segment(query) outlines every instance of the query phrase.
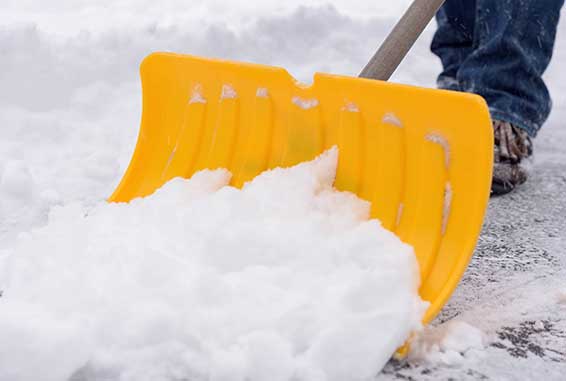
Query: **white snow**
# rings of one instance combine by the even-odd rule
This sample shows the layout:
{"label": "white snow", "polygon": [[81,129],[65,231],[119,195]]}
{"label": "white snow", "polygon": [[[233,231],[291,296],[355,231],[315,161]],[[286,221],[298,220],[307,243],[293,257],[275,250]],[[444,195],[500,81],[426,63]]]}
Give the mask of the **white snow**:
{"label": "white snow", "polygon": [[198,103],[205,104],[207,103],[206,99],[202,96],[202,85],[198,84],[193,88],[189,102],[189,104],[193,104]]}
{"label": "white snow", "polygon": [[353,102],[346,102],[344,107],[344,111],[345,110],[349,112],[353,112],[356,113],[360,111],[358,106]]}
{"label": "white snow", "polygon": [[416,363],[423,362],[433,364],[440,364],[448,366],[456,366],[462,363],[466,357],[476,355],[484,349],[486,344],[486,338],[483,332],[467,323],[462,321],[453,320],[436,327],[427,327],[411,340],[410,347],[409,360]]}
{"label": "white snow", "polygon": [[437,144],[441,146],[443,150],[445,161],[445,165],[446,169],[448,169],[450,165],[451,157],[451,150],[450,145],[446,138],[443,136],[439,134],[435,133],[431,134],[428,134],[426,137],[427,140],[433,143]]}
{"label": "white snow", "polygon": [[125,204],[100,203],[91,208],[75,203],[51,209],[48,225],[21,236],[0,262],[2,297],[0,301],[0,380],[61,380],[87,366],[94,372],[109,372],[123,380],[173,379],[175,373],[196,380],[368,380],[379,371],[392,354],[418,328],[427,305],[418,298],[418,267],[412,249],[374,220],[368,220],[369,204],[348,193],[333,190],[338,150],[332,149],[313,162],[266,172],[240,190],[226,186],[231,175],[224,170],[198,172],[191,180],[174,179],[150,197]]}
{"label": "white snow", "polygon": [[292,103],[299,107],[300,108],[306,110],[314,108],[318,106],[319,102],[317,99],[304,99],[296,96],[292,98]]}
{"label": "white snow", "polygon": [[10,160],[0,168],[0,237],[13,238],[17,235],[17,231],[35,223],[36,220],[40,219],[42,214],[46,212],[48,202],[55,203],[58,199],[58,195],[53,191],[42,191],[38,186],[29,168],[25,162],[17,160]]}
{"label": "white snow", "polygon": [[267,88],[265,88],[259,87],[256,92],[256,96],[260,98],[268,98],[269,96],[269,92]]}
{"label": "white snow", "polygon": [[534,329],[538,331],[542,331],[545,330],[545,326],[543,322],[539,320],[538,321],[537,320],[533,326]]}
{"label": "white snow", "polygon": [[382,121],[384,123],[390,124],[399,127],[403,127],[403,125],[401,121],[394,113],[390,112],[388,112],[383,116]]}
{"label": "white snow", "polygon": [[445,234],[450,215],[453,197],[453,193],[452,186],[450,182],[446,182],[445,187],[443,204],[442,227],[442,234]]}
{"label": "white snow", "polygon": [[233,99],[237,97],[237,93],[234,88],[230,85],[226,84],[224,84],[222,88],[221,97],[221,99]]}

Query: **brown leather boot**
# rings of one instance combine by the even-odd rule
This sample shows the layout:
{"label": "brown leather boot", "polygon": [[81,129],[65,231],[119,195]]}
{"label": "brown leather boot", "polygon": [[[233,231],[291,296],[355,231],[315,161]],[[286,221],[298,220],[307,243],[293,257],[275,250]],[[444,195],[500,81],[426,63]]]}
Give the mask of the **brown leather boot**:
{"label": "brown leather boot", "polygon": [[512,191],[519,185],[523,184],[527,179],[527,172],[524,165],[524,160],[532,155],[532,141],[525,131],[507,122],[495,120],[493,123],[495,142],[494,151],[494,168],[492,182],[492,195],[501,195],[506,194]]}

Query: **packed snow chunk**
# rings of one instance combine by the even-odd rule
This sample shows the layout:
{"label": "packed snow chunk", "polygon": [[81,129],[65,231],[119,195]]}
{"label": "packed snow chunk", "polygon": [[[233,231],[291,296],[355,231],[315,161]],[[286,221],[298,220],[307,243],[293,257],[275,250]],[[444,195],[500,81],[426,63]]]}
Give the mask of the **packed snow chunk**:
{"label": "packed snow chunk", "polygon": [[232,99],[237,98],[237,93],[234,88],[230,85],[226,85],[225,83],[222,88],[221,99]]}
{"label": "packed snow chunk", "polygon": [[202,95],[202,85],[198,84],[199,85],[195,85],[192,91],[191,96],[189,102],[189,104],[197,104],[195,103],[205,104],[207,103],[205,98]]}
{"label": "packed snow chunk", "polygon": [[538,320],[534,323],[533,328],[537,331],[544,331],[546,329],[545,326],[544,322]]}
{"label": "packed snow chunk", "polygon": [[448,170],[450,166],[451,152],[451,148],[449,143],[447,139],[443,136],[439,134],[433,133],[435,134],[428,134],[426,137],[427,140],[435,144],[437,144],[441,146],[444,152],[445,164],[445,165]]}
{"label": "packed snow chunk", "polygon": [[261,88],[257,88],[256,95],[259,98],[268,98],[269,96],[269,92],[267,88],[265,88],[259,87]]}
{"label": "packed snow chunk", "polygon": [[85,380],[229,380],[240,381],[291,380],[327,381],[371,379],[412,332],[418,330],[426,305],[418,296],[418,267],[412,248],[369,218],[369,205],[352,194],[333,190],[338,152],[334,148],[313,161],[290,168],[267,171],[239,190],[227,185],[232,174],[225,170],[198,172],[191,180],[174,179],[150,197],[119,204],[101,204],[87,209],[78,203],[52,208],[47,226],[20,237],[0,263],[0,343],[0,379],[13,381],[78,379]]}
{"label": "packed snow chunk", "polygon": [[456,366],[462,363],[465,358],[484,350],[485,346],[485,336],[483,332],[467,323],[460,321],[450,321],[437,327],[427,327],[414,338],[412,339],[410,347],[409,361],[419,363],[427,363],[451,366]]}
{"label": "packed snow chunk", "polygon": [[316,107],[319,105],[319,101],[316,99],[304,99],[297,96],[296,96],[292,98],[292,103],[304,110],[308,110]]}

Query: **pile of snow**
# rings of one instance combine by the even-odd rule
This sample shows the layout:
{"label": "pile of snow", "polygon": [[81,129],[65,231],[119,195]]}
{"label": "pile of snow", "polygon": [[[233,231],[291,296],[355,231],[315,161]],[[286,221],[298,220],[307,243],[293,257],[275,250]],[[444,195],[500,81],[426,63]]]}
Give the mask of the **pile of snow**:
{"label": "pile of snow", "polygon": [[278,169],[264,173],[240,190],[227,186],[231,175],[226,170],[202,171],[189,180],[175,179],[148,198],[135,200],[128,204],[99,204],[89,209],[78,203],[53,208],[46,227],[20,235],[16,243],[0,257],[0,368],[0,379],[13,381],[30,380],[96,379],[115,380],[358,380],[371,379],[420,324],[426,305],[418,296],[418,267],[412,248],[381,227],[377,220],[368,220],[369,204],[350,194],[332,189],[338,154],[335,148],[314,161],[288,169]]}
{"label": "pile of snow", "polygon": [[485,349],[486,338],[483,332],[477,328],[463,321],[454,320],[436,327],[428,327],[423,330],[411,341],[409,359],[412,362],[419,363],[438,364],[450,366],[457,366],[463,363],[465,359],[480,353]]}
{"label": "pile of snow", "polygon": [[[41,192],[36,183],[29,169],[23,161],[12,160],[0,165],[0,237],[9,238],[13,239],[17,231],[24,227],[34,224],[47,210],[47,204],[56,201],[58,195],[48,192]],[[0,250],[3,244],[0,240]]]}

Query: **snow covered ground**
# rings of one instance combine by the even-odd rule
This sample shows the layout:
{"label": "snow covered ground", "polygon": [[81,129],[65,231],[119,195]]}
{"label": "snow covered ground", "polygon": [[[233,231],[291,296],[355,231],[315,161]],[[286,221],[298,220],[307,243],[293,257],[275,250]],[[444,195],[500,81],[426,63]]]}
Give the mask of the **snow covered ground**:
{"label": "snow covered ground", "polygon": [[[109,195],[118,182],[130,158],[138,131],[140,110],[139,61],[151,50],[166,50],[258,62],[283,66],[300,79],[308,82],[314,70],[354,75],[361,69],[409,1],[381,2],[365,0],[257,1],[108,0],[3,0],[0,4],[0,154],[0,255],[15,246],[17,237],[46,224],[48,212],[56,206],[80,202],[91,208]],[[561,64],[566,61],[566,23],[561,24],[555,58],[547,77],[556,104],[554,113],[536,143],[536,155],[531,182],[515,194],[492,201],[478,249],[465,278],[435,324],[455,319],[470,324],[484,333],[481,346],[462,322],[442,327],[427,336],[439,346],[415,363],[391,361],[377,379],[468,379],[472,380],[531,379],[563,380],[566,373],[566,261],[566,130],[562,124],[566,116],[566,77]],[[391,80],[433,87],[439,63],[428,51],[432,26]],[[449,340],[461,336],[460,342],[470,344],[464,349]]]}

